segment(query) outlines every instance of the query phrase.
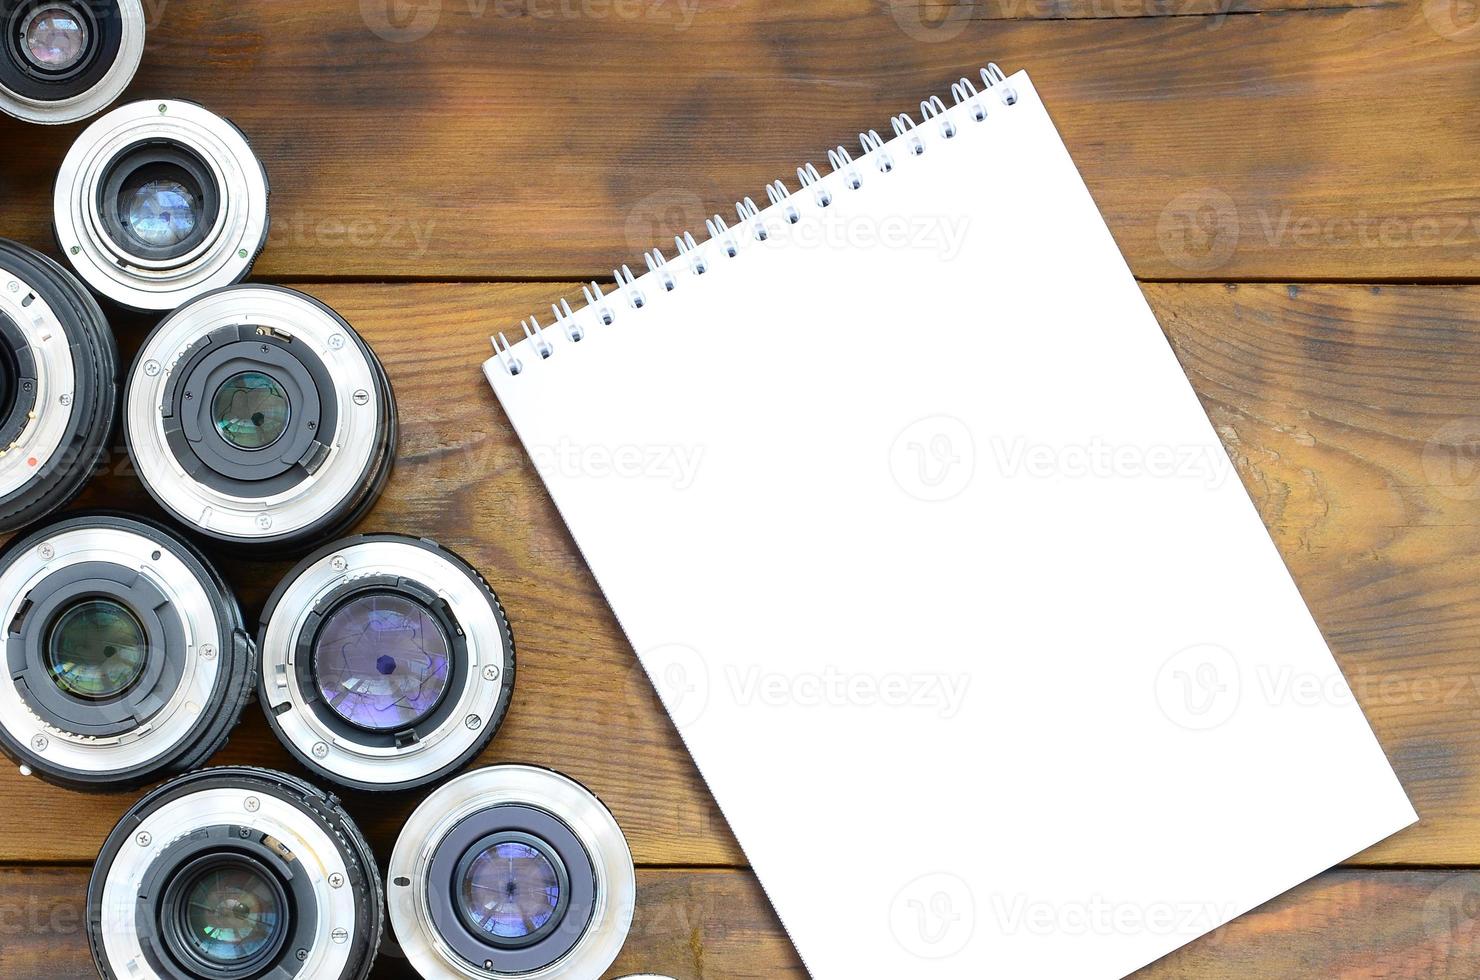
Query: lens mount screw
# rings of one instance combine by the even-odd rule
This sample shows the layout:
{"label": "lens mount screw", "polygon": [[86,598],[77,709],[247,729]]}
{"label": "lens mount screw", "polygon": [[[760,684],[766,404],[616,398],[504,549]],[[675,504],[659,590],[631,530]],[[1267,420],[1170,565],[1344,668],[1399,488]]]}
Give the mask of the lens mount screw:
{"label": "lens mount screw", "polygon": [[49,741],[46,736],[38,734],[31,741],[31,745],[32,749],[38,752],[45,751],[49,745]]}
{"label": "lens mount screw", "polygon": [[8,290],[12,293],[15,293],[19,291],[19,283],[15,281],[10,281],[7,286]]}
{"label": "lens mount screw", "polygon": [[245,809],[249,812],[256,812],[260,810],[261,803],[257,797],[248,797],[245,801]]}
{"label": "lens mount screw", "polygon": [[135,840],[138,846],[145,847],[149,847],[152,843],[152,835],[147,832],[141,832],[136,836]]}
{"label": "lens mount screw", "polygon": [[307,960],[309,953],[307,949],[298,949],[295,954],[297,961],[303,962]]}
{"label": "lens mount screw", "polygon": [[258,515],[256,519],[256,524],[259,529],[266,530],[272,527],[272,520],[270,515],[264,513]]}
{"label": "lens mount screw", "polygon": [[328,882],[331,887],[336,889],[342,887],[344,883],[344,876],[337,872],[330,875],[328,879]]}
{"label": "lens mount screw", "polygon": [[498,666],[490,665],[483,669],[483,676],[485,680],[494,681],[498,679],[500,672]]}
{"label": "lens mount screw", "polygon": [[334,942],[338,944],[343,944],[347,942],[349,937],[348,931],[342,927],[336,929],[331,933],[331,937]]}
{"label": "lens mount screw", "polygon": [[328,345],[331,349],[338,350],[344,348],[345,340],[343,334],[334,334],[329,337],[328,341]]}
{"label": "lens mount screw", "polygon": [[38,550],[39,556],[44,560],[48,561],[55,557],[55,548],[50,544],[42,544]]}
{"label": "lens mount screw", "polygon": [[151,377],[155,377],[159,375],[161,371],[161,365],[157,360],[149,359],[144,366],[144,371],[147,376]]}
{"label": "lens mount screw", "polygon": [[158,113],[164,114],[168,112],[168,105],[164,103],[158,104]]}
{"label": "lens mount screw", "polygon": [[466,727],[471,730],[476,730],[480,728],[482,724],[482,719],[476,715],[469,715],[465,720]]}
{"label": "lens mount screw", "polygon": [[342,556],[336,556],[331,559],[331,568],[336,571],[342,572],[346,570],[348,566],[347,560]]}
{"label": "lens mount screw", "polygon": [[319,759],[323,759],[327,757],[329,750],[328,744],[321,742],[316,742],[313,746],[311,751],[314,757]]}
{"label": "lens mount screw", "polygon": [[363,389],[359,389],[354,392],[353,396],[353,400],[356,405],[361,406],[368,404],[369,400],[369,392]]}
{"label": "lens mount screw", "polygon": [[216,648],[211,644],[204,644],[201,648],[200,653],[202,657],[207,660],[211,660],[215,658],[216,654]]}

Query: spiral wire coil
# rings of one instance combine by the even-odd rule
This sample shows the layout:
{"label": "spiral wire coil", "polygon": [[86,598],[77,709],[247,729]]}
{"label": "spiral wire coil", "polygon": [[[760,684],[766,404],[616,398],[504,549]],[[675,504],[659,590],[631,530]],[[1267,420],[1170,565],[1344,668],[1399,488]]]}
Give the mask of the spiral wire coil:
{"label": "spiral wire coil", "polygon": [[[707,253],[712,244],[730,259],[739,255],[737,235],[747,233],[761,243],[770,237],[762,211],[749,196],[735,203],[737,222],[733,227],[718,213],[705,221],[709,239],[701,246],[690,232],[674,237],[678,256],[697,277],[709,271]],[[639,279],[626,264],[613,271],[615,289],[607,294],[595,280],[582,287],[587,310],[593,311],[603,325],[611,326],[618,318],[611,299],[620,296],[632,310],[641,310],[648,302],[641,283],[645,279],[660,285],[665,293],[677,289],[678,281],[668,260],[656,246],[643,254],[648,273]],[[950,85],[954,106],[968,105],[974,121],[984,121],[988,116],[987,98],[993,95],[1004,108],[1015,105],[1019,96],[996,63],[980,69],[980,86],[965,76]],[[928,124],[937,119],[940,138],[953,139],[958,132],[940,95],[920,102],[920,124],[906,112],[891,118],[892,133],[907,152],[918,157],[927,151]],[[892,173],[896,163],[877,130],[859,133],[861,156],[856,160],[842,144],[826,152],[832,174],[843,173],[846,186],[857,191],[864,184],[860,164],[871,159],[880,173]],[[794,202],[794,194],[779,178],[765,188],[770,204],[789,224],[799,223],[801,215]],[[810,162],[797,169],[799,192],[811,190],[818,207],[827,208],[833,203],[832,193],[823,185],[821,172]],[[586,335],[568,301],[551,306],[555,324],[571,342],[580,342]],[[523,336],[542,360],[551,358],[556,350],[533,315],[521,323]],[[511,376],[523,374],[524,363],[501,331],[491,338],[496,357]]]}

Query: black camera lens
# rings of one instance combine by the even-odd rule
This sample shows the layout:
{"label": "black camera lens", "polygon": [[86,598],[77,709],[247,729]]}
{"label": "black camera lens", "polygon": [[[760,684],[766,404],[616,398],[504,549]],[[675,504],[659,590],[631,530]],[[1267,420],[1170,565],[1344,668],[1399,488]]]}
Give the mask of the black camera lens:
{"label": "black camera lens", "polygon": [[274,731],[294,755],[318,776],[360,790],[406,790],[438,781],[470,762],[490,741],[507,713],[516,678],[513,639],[500,603],[478,572],[455,554],[428,540],[382,534],[357,536],[328,544],[300,562],[281,582],[266,604],[259,634],[261,658],[259,700]]}
{"label": "black camera lens", "polygon": [[80,120],[101,111],[118,97],[132,79],[143,53],[145,29],[142,0],[0,0],[0,22],[6,34],[0,54],[0,110],[33,122],[58,124]]}
{"label": "black camera lens", "polygon": [[115,341],[101,310],[84,288],[65,270],[41,254],[13,242],[0,240],[0,532],[15,530],[65,505],[79,493],[105,450],[118,400],[118,371]]}
{"label": "black camera lens", "polygon": [[354,823],[333,797],[294,777],[258,768],[220,768],[201,770],[163,785],[133,807],[103,845],[88,888],[88,933],[96,963],[104,980],[147,977],[175,980],[364,980],[371,968],[383,934],[383,892],[372,852]]}
{"label": "black camera lens", "polygon": [[253,689],[256,658],[236,601],[219,575],[191,545],[152,523],[122,516],[85,515],[56,522],[12,543],[0,557],[0,621],[5,623],[6,668],[0,675],[0,748],[28,773],[76,789],[121,790],[202,765],[227,739]]}
{"label": "black camera lens", "polygon": [[390,863],[389,910],[399,944],[415,970],[427,980],[496,980],[534,975],[551,980],[582,980],[603,975],[621,950],[631,924],[635,895],[635,874],[629,848],[612,814],[584,787],[565,776],[537,767],[509,765],[486,768],[454,779],[434,792],[412,815],[397,842]]}
{"label": "black camera lens", "polygon": [[349,529],[377,499],[393,464],[397,429],[394,399],[386,373],[373,352],[344,319],[308,295],[276,287],[251,285],[224,289],[192,301],[161,323],[146,341],[128,379],[124,418],[128,446],[142,481],[153,496],[180,521],[217,540],[276,553],[299,551]]}
{"label": "black camera lens", "polygon": [[123,306],[142,311],[168,311],[210,291],[241,282],[266,244],[269,226],[267,174],[241,131],[229,121],[191,102],[164,101],[127,104],[98,119],[77,138],[59,170],[54,199],[55,234],[77,273],[91,288]]}

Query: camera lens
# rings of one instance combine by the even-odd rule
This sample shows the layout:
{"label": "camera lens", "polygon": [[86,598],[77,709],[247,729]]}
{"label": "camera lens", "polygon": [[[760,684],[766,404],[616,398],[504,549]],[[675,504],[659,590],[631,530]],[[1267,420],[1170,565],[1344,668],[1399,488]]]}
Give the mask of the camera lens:
{"label": "camera lens", "polygon": [[76,140],[61,168],[55,192],[54,215],[57,237],[79,274],[95,291],[129,308],[145,311],[171,311],[194,297],[242,281],[265,244],[269,225],[267,175],[241,132],[228,121],[190,102],[169,101],[127,104],[95,122]]}
{"label": "camera lens", "polygon": [[394,399],[385,371],[367,344],[332,310],[302,293],[276,287],[250,285],[223,289],[190,302],[160,324],[146,341],[128,376],[124,421],[129,450],[146,489],[177,519],[216,540],[280,554],[300,550],[349,529],[377,499],[393,464],[397,429]]}
{"label": "camera lens", "polygon": [[214,768],[181,777],[152,792],[129,811],[102,847],[88,891],[88,933],[99,972],[108,980],[139,977],[196,980],[361,980],[370,972],[383,930],[382,889],[372,853],[358,829],[334,798],[290,775],[250,768]]}
{"label": "camera lens", "polygon": [[120,95],[132,79],[143,53],[145,29],[142,0],[0,0],[0,22],[6,33],[0,56],[0,110],[28,121],[55,124],[73,122],[100,112]]}
{"label": "camera lens", "polygon": [[635,902],[635,873],[629,848],[613,816],[588,790],[562,774],[530,766],[508,765],[482,769],[454,779],[435,791],[412,815],[397,842],[390,863],[389,910],[396,936],[411,965],[427,980],[510,978],[534,974],[543,978],[577,980],[603,975],[618,955],[629,931]]}
{"label": "camera lens", "polygon": [[356,789],[403,790],[430,784],[468,763],[487,745],[507,714],[515,679],[514,645],[502,606],[479,574],[458,556],[432,542],[398,535],[363,535],[331,543],[306,558],[283,579],[267,603],[259,635],[262,660],[259,699],[272,726],[289,750],[316,775]]}
{"label": "camera lens", "polygon": [[217,572],[186,542],[150,522],[114,515],[85,515],[56,522],[12,543],[0,557],[0,614],[7,625],[5,640],[6,669],[0,675],[0,748],[26,771],[72,789],[122,790],[199,766],[224,744],[252,690],[257,659],[236,602]]}
{"label": "camera lens", "polygon": [[41,254],[12,242],[0,240],[0,532],[15,530],[65,505],[79,492],[105,450],[118,400],[117,355],[113,336],[98,305],[72,275]]}

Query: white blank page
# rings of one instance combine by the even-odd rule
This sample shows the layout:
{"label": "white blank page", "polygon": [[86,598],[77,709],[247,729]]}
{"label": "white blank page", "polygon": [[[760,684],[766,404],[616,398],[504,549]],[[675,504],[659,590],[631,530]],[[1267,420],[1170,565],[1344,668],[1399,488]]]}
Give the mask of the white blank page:
{"label": "white blank page", "polygon": [[579,310],[580,342],[546,325],[547,359],[526,339],[484,369],[810,971],[819,978],[1118,978],[1404,827],[1416,817],[1027,77],[1016,74],[1011,107],[996,89],[940,117],[856,162],[857,190],[846,167],[762,213],[769,240],[732,225],[738,255],[725,255],[723,236],[639,279],[642,309],[622,290],[604,298],[614,322]]}

